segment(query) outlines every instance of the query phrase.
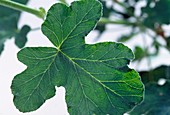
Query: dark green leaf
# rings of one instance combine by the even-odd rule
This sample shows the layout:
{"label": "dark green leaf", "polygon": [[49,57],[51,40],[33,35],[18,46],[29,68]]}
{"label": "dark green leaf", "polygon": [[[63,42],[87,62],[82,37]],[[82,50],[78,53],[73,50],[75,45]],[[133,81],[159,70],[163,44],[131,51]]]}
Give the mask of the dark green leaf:
{"label": "dark green leaf", "polygon": [[28,26],[26,25],[22,27],[19,33],[15,35],[15,43],[19,48],[23,48],[25,45],[27,41],[27,36],[28,32],[32,29]]}
{"label": "dark green leaf", "polygon": [[135,55],[135,59],[133,60],[137,61],[136,60],[140,61],[141,60],[146,56],[146,52],[139,46],[136,46],[135,49],[134,53]]}
{"label": "dark green leaf", "polygon": [[0,55],[1,53],[4,49],[4,44],[0,44]]}
{"label": "dark green leaf", "polygon": [[168,66],[161,66],[151,71],[143,71],[139,72],[141,76],[142,80],[144,84],[147,84],[151,82],[156,82],[157,83],[159,79],[163,78],[164,79],[168,79],[166,80],[170,79],[170,67]]}
{"label": "dark green leaf", "polygon": [[136,107],[130,114],[131,115],[169,115],[170,111],[170,84],[168,83],[167,83],[162,86],[161,86],[157,84],[152,83],[152,84],[146,86],[145,93],[145,98],[142,104]]}
{"label": "dark green leaf", "polygon": [[70,115],[90,115],[95,114],[100,115],[111,114],[121,115],[131,109],[142,101],[143,97],[143,85],[137,72],[128,68],[127,64],[134,58],[132,51],[127,47],[119,43],[108,42],[91,45],[85,44],[84,38],[95,26],[101,15],[101,4],[96,0],[80,0],[72,3],[70,7],[59,3],[52,6],[49,11],[46,19],[42,26],[42,31],[54,45],[56,48],[39,47],[35,48],[25,48],[18,53],[18,59],[27,66],[26,70],[14,78],[11,88],[14,95],[14,104],[21,112],[27,112],[35,110],[41,106],[44,102],[55,94],[55,86],[63,86],[66,90],[66,101]]}
{"label": "dark green leaf", "polygon": [[[156,24],[161,24],[159,25],[165,24],[169,24],[170,22],[170,0],[160,0],[156,2],[153,0],[148,0],[148,3],[146,7],[142,8],[142,12],[144,12],[148,14],[148,17],[144,20],[144,24],[149,27],[154,28],[155,23]],[[151,8],[150,5],[153,1],[154,2],[156,3],[155,7]]]}
{"label": "dark green leaf", "polygon": [[[1,6],[0,7],[0,34],[0,54],[3,51],[4,43],[6,40],[7,39],[9,39],[16,36],[17,37],[22,34],[23,35],[24,35],[23,33],[25,33],[24,30],[22,30],[18,29],[18,23],[20,16],[21,13],[18,11],[8,8]],[[25,4],[29,1],[27,0],[12,0],[19,3]],[[25,43],[24,44],[25,40],[20,40],[20,43],[19,43],[19,39],[16,43],[21,45],[19,47],[21,48],[21,46],[23,47]],[[25,39],[26,37],[26,33],[25,36],[24,36],[21,37]],[[18,32],[22,31],[22,33],[20,33]]]}
{"label": "dark green leaf", "polygon": [[[168,115],[170,112],[170,77],[170,67],[168,66],[161,66],[151,71],[146,71],[140,72],[141,78],[142,76],[142,81],[144,82],[146,87],[145,92],[145,98],[141,105],[137,106],[130,114],[131,115],[140,115],[144,114],[151,115]],[[167,82],[163,85],[158,85],[158,81],[161,79],[165,79],[166,81]]]}

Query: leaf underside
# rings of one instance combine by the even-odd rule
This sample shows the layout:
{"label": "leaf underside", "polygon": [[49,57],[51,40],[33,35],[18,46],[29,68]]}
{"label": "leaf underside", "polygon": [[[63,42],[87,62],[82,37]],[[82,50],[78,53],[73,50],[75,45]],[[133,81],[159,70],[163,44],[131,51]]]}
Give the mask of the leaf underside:
{"label": "leaf underside", "polygon": [[122,44],[118,43],[109,42],[94,44],[93,45],[85,44],[84,37],[94,28],[102,13],[101,12],[102,6],[97,0],[80,0],[72,3],[70,7],[60,3],[54,4],[49,11],[46,19],[42,26],[42,31],[54,45],[56,48],[49,47],[45,47],[23,48],[18,54],[18,59],[27,66],[27,69],[23,72],[15,76],[11,86],[14,97],[14,104],[20,111],[25,112],[33,111],[37,109],[48,99],[55,95],[55,86],[63,86],[66,90],[66,101],[70,115],[90,115],[94,114],[99,115],[104,115],[108,114],[113,115],[120,115],[132,109],[136,105],[142,101],[143,97],[143,85],[137,72],[127,67],[129,63],[134,57],[132,51],[127,47]]}

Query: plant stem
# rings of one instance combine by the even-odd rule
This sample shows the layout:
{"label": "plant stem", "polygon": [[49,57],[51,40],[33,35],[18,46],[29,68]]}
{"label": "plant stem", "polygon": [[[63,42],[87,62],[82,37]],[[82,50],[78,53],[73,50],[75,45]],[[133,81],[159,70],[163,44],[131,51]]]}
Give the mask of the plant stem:
{"label": "plant stem", "polygon": [[126,9],[128,8],[122,3],[117,0],[111,0],[114,2]]}
{"label": "plant stem", "polygon": [[44,9],[41,8],[38,10],[30,8],[25,5],[19,3],[9,0],[0,0],[0,5],[10,8],[21,11],[24,11],[32,14],[42,19],[44,19],[46,14]]}
{"label": "plant stem", "polygon": [[[0,5],[10,8],[21,11],[24,11],[32,14],[42,19],[44,19],[46,15],[45,10],[41,8],[38,10],[30,8],[25,5],[9,0],[0,0]],[[106,18],[101,18],[101,19],[98,24],[100,25],[109,24],[118,24],[129,25],[133,26],[131,25],[135,25],[137,24],[133,23],[121,20],[122,21],[116,21],[110,20]],[[67,2],[64,0],[59,0],[61,1],[65,3]]]}
{"label": "plant stem", "polygon": [[42,29],[39,27],[35,28],[32,28],[31,31],[36,31]]}
{"label": "plant stem", "polygon": [[111,20],[107,18],[101,18],[99,22],[98,23],[99,25],[112,24],[119,24],[128,25],[135,26],[137,24],[135,23],[129,22],[121,20],[115,21]]}

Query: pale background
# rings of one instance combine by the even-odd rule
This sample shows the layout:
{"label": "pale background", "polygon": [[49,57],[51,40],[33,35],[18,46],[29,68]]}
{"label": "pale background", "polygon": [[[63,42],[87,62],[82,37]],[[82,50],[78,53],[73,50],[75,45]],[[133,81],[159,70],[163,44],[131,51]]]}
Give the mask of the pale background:
{"label": "pale background", "polygon": [[[0,115],[68,115],[65,100],[65,90],[63,87],[57,88],[56,96],[46,101],[37,111],[28,113],[20,113],[15,107],[12,101],[13,99],[10,88],[13,77],[17,74],[23,71],[26,67],[26,66],[21,63],[17,60],[17,53],[19,50],[14,44],[14,40],[12,39],[8,40],[5,44],[5,49],[1,56],[0,57]],[[108,31],[104,33],[100,39],[98,39],[98,42],[107,41],[115,41],[117,37],[124,33],[124,34],[128,33],[130,29],[126,27],[118,26],[108,25],[107,30],[108,28]],[[26,45],[28,47],[35,46],[33,47],[44,46],[53,46],[48,40],[42,33],[39,29],[38,31],[33,31],[28,34],[28,41]],[[27,13],[23,13],[18,27],[22,27],[25,23],[31,26],[31,28],[35,28],[40,27],[43,21],[32,15]],[[152,63],[150,67],[151,68],[153,68],[162,64],[166,65],[170,65],[170,56],[169,52],[163,49],[162,49],[160,54],[159,57],[151,57],[151,61]],[[56,0],[30,0],[28,6],[35,8],[44,7],[47,11],[50,7],[50,6],[56,2]],[[137,44],[143,47],[144,45],[142,41],[142,35],[138,35],[138,37],[136,37],[128,42],[126,45],[133,49],[135,44]],[[147,70],[148,68],[146,59],[145,59],[141,62],[140,66],[134,63],[129,66],[140,70]],[[96,38],[97,34],[97,32],[91,32],[87,37],[86,42],[89,43],[93,43]],[[151,39],[147,36],[145,36],[147,41],[147,45],[149,45],[152,43]],[[168,26],[165,26],[165,28],[168,32],[170,30]],[[68,0],[69,3],[74,0]],[[164,44],[163,40],[161,44]]]}

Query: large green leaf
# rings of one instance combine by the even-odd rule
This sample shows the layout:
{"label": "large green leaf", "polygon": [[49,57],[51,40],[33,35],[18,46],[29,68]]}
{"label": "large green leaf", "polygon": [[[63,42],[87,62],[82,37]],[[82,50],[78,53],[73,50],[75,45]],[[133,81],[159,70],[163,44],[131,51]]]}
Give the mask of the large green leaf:
{"label": "large green leaf", "polygon": [[[168,66],[161,66],[149,72],[146,71],[140,72],[141,78],[142,76],[142,81],[144,82],[146,87],[145,92],[145,98],[141,105],[137,106],[130,114],[131,115],[140,115],[144,114],[151,115],[168,115],[170,112],[170,77],[170,67]],[[158,82],[160,79],[164,79],[166,80],[165,84],[161,85],[158,84]]]}
{"label": "large green leaf", "polygon": [[26,70],[14,78],[11,88],[14,95],[14,104],[21,112],[27,112],[35,110],[41,106],[45,101],[55,95],[55,86],[64,86],[66,90],[66,101],[70,115],[90,115],[95,114],[99,115],[112,114],[120,115],[128,111],[141,102],[143,98],[143,85],[137,72],[128,68],[129,61],[134,58],[132,51],[127,47],[122,44],[109,42],[91,45],[85,44],[84,38],[94,27],[101,16],[101,12],[102,6],[97,0],[80,0],[72,3],[70,7],[60,3],[53,5],[48,12],[47,18],[46,19],[42,26],[42,31],[57,48],[44,47],[30,48],[25,48],[18,53],[18,59],[27,66]]}
{"label": "large green leaf", "polygon": [[[28,32],[30,31],[30,27],[26,26],[22,26],[24,27],[20,29],[18,27],[18,23],[20,16],[20,12],[15,10],[11,9],[1,6],[0,7],[0,55],[3,50],[4,44],[6,40],[11,38],[14,37],[15,37],[16,45],[20,48],[22,48],[25,44],[27,40],[27,36],[26,38]],[[12,0],[14,1],[22,4],[25,4],[29,1],[27,0]],[[27,27],[27,29],[24,28]]]}

